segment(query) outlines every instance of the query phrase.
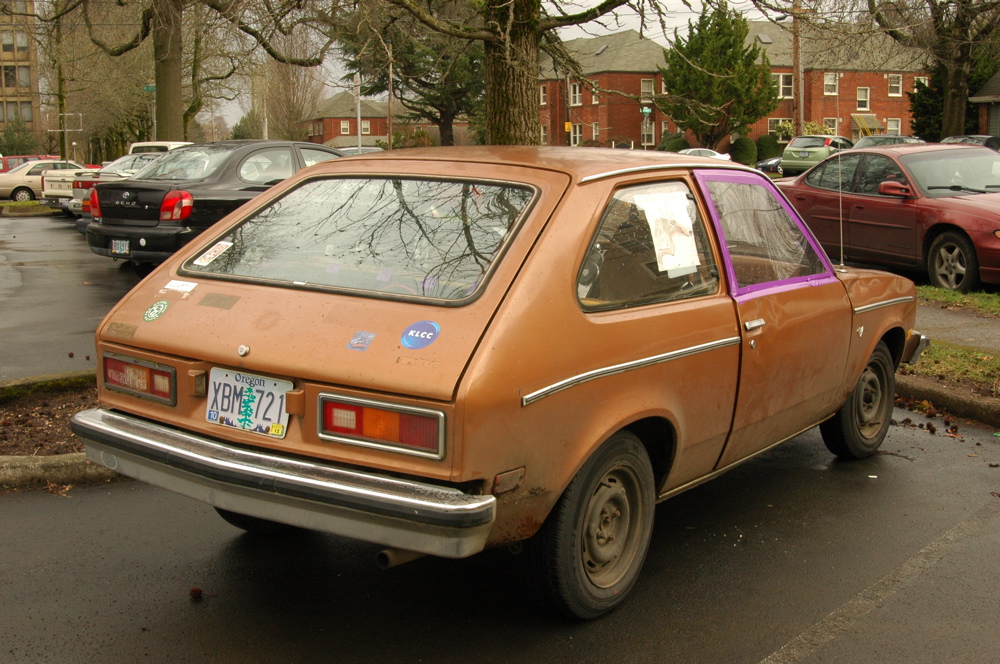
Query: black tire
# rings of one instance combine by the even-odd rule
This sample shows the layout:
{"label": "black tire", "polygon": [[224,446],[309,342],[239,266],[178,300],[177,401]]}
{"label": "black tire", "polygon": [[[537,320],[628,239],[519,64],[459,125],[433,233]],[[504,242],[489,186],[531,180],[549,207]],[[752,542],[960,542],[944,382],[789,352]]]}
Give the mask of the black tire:
{"label": "black tire", "polygon": [[241,514],[215,507],[216,512],[228,523],[253,535],[268,536],[284,535],[303,531],[302,529],[289,525],[255,517]]}
{"label": "black tire", "polygon": [[978,286],[980,282],[978,258],[973,244],[964,234],[953,232],[945,232],[938,236],[930,246],[927,261],[927,272],[932,285],[960,292],[966,292]]}
{"label": "black tire", "polygon": [[27,202],[35,200],[34,192],[30,188],[20,187],[12,191],[10,197],[12,201],[21,202]]}
{"label": "black tire", "polygon": [[569,484],[538,534],[528,542],[528,566],[534,582],[545,598],[558,610],[574,618],[588,619],[597,617],[620,604],[636,582],[647,552],[651,536],[654,512],[654,478],[649,458],[639,439],[628,431],[617,433],[595,452]]}
{"label": "black tire", "polygon": [[895,380],[895,365],[886,344],[880,340],[865,366],[854,389],[846,402],[834,416],[820,425],[822,437],[828,449],[839,458],[847,460],[865,459],[875,453],[882,444],[890,424],[894,398]]}

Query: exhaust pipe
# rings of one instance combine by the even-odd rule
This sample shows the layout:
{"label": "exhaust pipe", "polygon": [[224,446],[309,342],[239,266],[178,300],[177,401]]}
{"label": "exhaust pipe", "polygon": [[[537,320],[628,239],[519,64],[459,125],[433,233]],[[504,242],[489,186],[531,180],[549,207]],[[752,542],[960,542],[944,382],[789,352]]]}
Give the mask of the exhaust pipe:
{"label": "exhaust pipe", "polygon": [[379,569],[385,570],[414,560],[425,556],[426,554],[409,550],[393,548],[389,548],[379,552],[376,556],[376,564]]}

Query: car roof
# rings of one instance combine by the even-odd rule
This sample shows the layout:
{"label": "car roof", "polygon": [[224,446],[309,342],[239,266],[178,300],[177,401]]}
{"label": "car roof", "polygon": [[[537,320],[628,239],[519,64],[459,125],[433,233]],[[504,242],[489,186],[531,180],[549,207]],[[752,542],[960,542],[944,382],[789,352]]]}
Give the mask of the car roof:
{"label": "car roof", "polygon": [[539,146],[456,146],[449,147],[414,148],[360,154],[344,162],[322,162],[330,168],[339,163],[341,168],[365,162],[435,162],[460,162],[486,164],[499,164],[556,171],[564,173],[577,180],[593,180],[625,172],[690,167],[704,167],[736,169],[760,173],[749,167],[708,157],[701,157],[652,150],[648,151],[605,148]]}
{"label": "car roof", "polygon": [[988,149],[978,145],[964,144],[922,143],[900,143],[896,144],[874,146],[867,148],[855,149],[850,152],[866,153],[897,154],[895,155],[951,150],[977,150]]}

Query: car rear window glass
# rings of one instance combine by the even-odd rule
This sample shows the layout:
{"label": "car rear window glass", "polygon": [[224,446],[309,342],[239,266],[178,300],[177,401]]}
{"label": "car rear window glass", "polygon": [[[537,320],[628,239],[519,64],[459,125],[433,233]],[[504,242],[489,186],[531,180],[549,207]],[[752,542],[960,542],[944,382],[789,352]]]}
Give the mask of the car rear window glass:
{"label": "car rear window glass", "polygon": [[797,148],[812,148],[825,146],[830,139],[823,137],[802,136],[794,138],[788,145],[788,147]]}
{"label": "car rear window glass", "polygon": [[235,146],[206,144],[197,146],[180,148],[164,153],[161,157],[135,174],[134,178],[138,180],[186,181],[200,180],[210,176],[223,164],[235,148]]}
{"label": "car rear window glass", "polygon": [[456,301],[471,297],[484,281],[535,195],[529,186],[490,182],[382,177],[351,177],[307,180],[212,242],[184,265],[186,269],[200,273],[309,286],[362,291],[409,298]]}

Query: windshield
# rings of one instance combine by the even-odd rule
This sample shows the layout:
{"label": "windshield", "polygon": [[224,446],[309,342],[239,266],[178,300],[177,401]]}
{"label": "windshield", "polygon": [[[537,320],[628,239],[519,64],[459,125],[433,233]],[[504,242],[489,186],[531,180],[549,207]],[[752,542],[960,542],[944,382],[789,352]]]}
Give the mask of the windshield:
{"label": "windshield", "polygon": [[221,166],[236,147],[235,145],[217,145],[207,144],[180,148],[164,153],[155,161],[136,173],[133,179],[142,180],[184,181],[201,180],[210,176]]}
{"label": "windshield", "polygon": [[187,270],[230,276],[389,294],[406,298],[462,300],[474,295],[533,200],[534,192],[528,186],[467,181],[410,179],[386,177],[323,178],[307,181],[222,236],[185,264]]}
{"label": "windshield", "polygon": [[910,171],[918,186],[926,196],[935,198],[993,192],[1000,192],[1000,154],[986,148],[970,148],[966,149],[929,151],[901,156],[900,161]]}

